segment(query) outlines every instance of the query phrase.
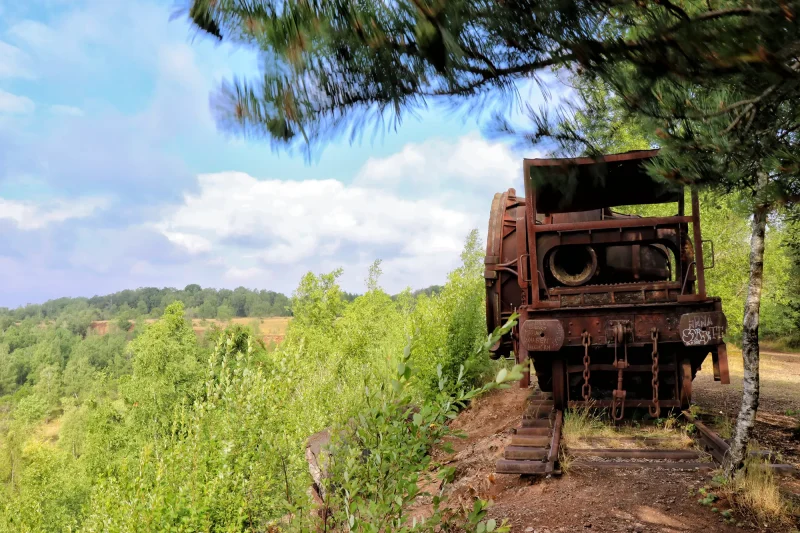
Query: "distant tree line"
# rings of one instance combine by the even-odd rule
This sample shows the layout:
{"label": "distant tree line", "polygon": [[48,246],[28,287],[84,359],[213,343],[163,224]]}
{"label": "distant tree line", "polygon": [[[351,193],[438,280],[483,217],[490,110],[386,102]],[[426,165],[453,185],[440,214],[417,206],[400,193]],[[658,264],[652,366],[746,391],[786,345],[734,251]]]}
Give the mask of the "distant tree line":
{"label": "distant tree line", "polygon": [[[291,301],[286,295],[273,291],[248,289],[242,286],[232,290],[226,289],[203,288],[197,284],[189,284],[184,289],[147,287],[121,291],[103,296],[69,298],[65,297],[51,300],[41,304],[30,304],[13,309],[0,308],[0,330],[5,330],[11,325],[27,319],[36,322],[49,322],[65,328],[75,334],[84,336],[91,323],[98,320],[115,320],[121,329],[127,329],[135,319],[160,318],[168,305],[179,300],[184,304],[186,318],[229,320],[236,317],[259,317],[292,316]],[[412,292],[414,297],[424,294],[430,296],[440,291],[442,286],[435,285]],[[343,292],[343,299],[348,302],[355,300],[360,294]]]}
{"label": "distant tree line", "polygon": [[41,304],[31,304],[14,309],[0,308],[0,327],[29,318],[52,322],[61,322],[76,333],[85,333],[85,329],[93,320],[117,320],[121,322],[142,318],[160,318],[168,304],[177,301],[183,302],[188,318],[218,319],[225,320],[236,317],[291,316],[290,299],[282,293],[264,290],[253,290],[241,287],[232,290],[224,289],[203,288],[197,284],[189,284],[184,289],[147,287],[130,290],[125,290],[103,296],[53,299]]}

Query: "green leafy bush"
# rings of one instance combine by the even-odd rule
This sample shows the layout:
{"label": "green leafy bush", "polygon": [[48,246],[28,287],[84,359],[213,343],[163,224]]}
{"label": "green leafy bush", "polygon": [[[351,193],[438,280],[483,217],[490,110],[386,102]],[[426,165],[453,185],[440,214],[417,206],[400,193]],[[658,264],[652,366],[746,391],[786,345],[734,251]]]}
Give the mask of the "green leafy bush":
{"label": "green leafy bush", "polygon": [[[261,531],[278,522],[289,529],[308,529],[310,478],[304,452],[307,436],[325,428],[336,427],[355,440],[341,440],[335,455],[346,466],[362,441],[373,449],[370,461],[350,465],[345,481],[334,467],[331,479],[339,487],[352,482],[364,490],[349,497],[359,510],[348,515],[339,504],[329,518],[345,525],[352,515],[363,531],[382,523],[419,530],[440,523],[489,532],[506,527],[486,519],[486,502],[480,502],[466,515],[452,513],[438,494],[438,510],[427,525],[405,524],[401,509],[417,494],[409,483],[433,468],[429,452],[449,431],[445,422],[475,395],[517,377],[505,368],[498,379],[483,387],[493,368],[488,364],[485,325],[480,244],[474,231],[464,248],[463,265],[450,274],[442,290],[414,297],[409,289],[393,298],[380,288],[380,262],[371,265],[364,295],[353,297],[343,293],[336,282],[341,271],[303,277],[291,301],[295,314],[283,342],[270,351],[242,325],[211,332],[199,342],[187,321],[183,303],[158,300],[150,309],[165,305],[162,318],[148,326],[139,321],[128,344],[124,333],[83,338],[56,325],[48,329],[24,322],[8,328],[0,342],[0,383],[11,386],[10,412],[0,413],[0,530],[76,531]],[[51,413],[60,414],[54,438],[44,437],[42,422]],[[381,486],[362,477],[391,466]],[[226,304],[235,309],[256,303],[229,295]],[[363,419],[368,422],[354,434],[347,421]],[[413,415],[401,404],[418,406]],[[37,496],[50,499],[37,508]]]}

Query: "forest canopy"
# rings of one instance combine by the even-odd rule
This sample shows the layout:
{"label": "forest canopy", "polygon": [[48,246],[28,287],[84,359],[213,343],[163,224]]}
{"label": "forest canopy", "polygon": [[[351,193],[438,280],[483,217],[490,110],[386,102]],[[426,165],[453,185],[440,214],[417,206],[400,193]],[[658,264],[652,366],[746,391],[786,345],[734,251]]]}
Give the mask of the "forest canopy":
{"label": "forest canopy", "polygon": [[248,289],[242,286],[232,290],[226,289],[203,288],[197,284],[189,284],[184,289],[147,287],[121,291],[103,296],[52,299],[42,304],[30,304],[14,309],[0,308],[0,320],[21,320],[32,318],[50,321],[79,316],[95,320],[125,319],[130,320],[138,317],[159,318],[169,304],[178,301],[183,303],[188,318],[224,319],[239,317],[291,316],[289,297],[275,291]]}

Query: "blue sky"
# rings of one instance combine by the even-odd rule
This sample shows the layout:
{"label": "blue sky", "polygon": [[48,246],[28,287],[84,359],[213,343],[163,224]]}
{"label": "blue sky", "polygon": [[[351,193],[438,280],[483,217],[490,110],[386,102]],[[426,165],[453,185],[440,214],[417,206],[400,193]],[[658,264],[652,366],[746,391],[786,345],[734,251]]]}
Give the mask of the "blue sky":
{"label": "blue sky", "polygon": [[360,292],[370,261],[383,259],[383,286],[391,291],[443,282],[446,272],[456,266],[464,237],[475,226],[484,234],[492,193],[514,186],[521,190],[521,154],[502,144],[481,138],[479,118],[434,108],[394,130],[351,146],[346,139],[327,146],[310,164],[299,155],[273,152],[266,142],[248,142],[217,132],[209,106],[209,95],[226,78],[257,75],[257,56],[200,38],[182,19],[169,21],[175,7],[173,1],[71,0],[0,0],[0,280],[0,306],[15,306],[63,296],[87,296],[143,286],[183,286],[192,282],[205,286],[262,288],[291,293],[302,273],[344,267],[343,287]]}

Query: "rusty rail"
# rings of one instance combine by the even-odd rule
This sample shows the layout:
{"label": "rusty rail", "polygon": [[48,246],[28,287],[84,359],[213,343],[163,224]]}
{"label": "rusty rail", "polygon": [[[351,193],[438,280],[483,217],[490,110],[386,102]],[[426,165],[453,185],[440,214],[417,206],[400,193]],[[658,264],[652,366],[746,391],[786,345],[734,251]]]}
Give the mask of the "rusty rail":
{"label": "rusty rail", "polygon": [[558,459],[560,444],[563,419],[563,411],[558,409],[556,416],[550,444],[547,466],[546,465],[545,473],[549,474],[554,472],[555,464]]}
{"label": "rusty rail", "polygon": [[[710,454],[719,465],[723,464],[730,450],[730,446],[728,442],[723,439],[707,426],[687,411],[681,412],[687,420],[694,425],[698,432],[700,442],[703,446],[704,450]],[[775,474],[785,476],[796,476],[800,471],[792,465],[769,462],[765,462],[762,467],[770,469]],[[778,458],[771,452],[767,450],[753,450],[748,455],[752,457],[760,457],[769,461],[773,461]]]}

